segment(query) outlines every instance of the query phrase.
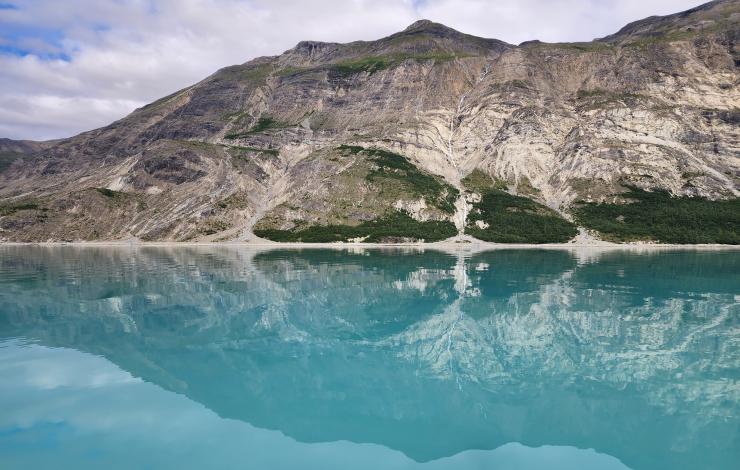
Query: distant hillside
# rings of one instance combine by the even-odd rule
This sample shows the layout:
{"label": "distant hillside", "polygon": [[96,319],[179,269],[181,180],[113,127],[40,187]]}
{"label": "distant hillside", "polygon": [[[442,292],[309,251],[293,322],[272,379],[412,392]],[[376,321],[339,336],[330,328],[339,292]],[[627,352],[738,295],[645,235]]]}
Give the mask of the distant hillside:
{"label": "distant hillside", "polygon": [[21,157],[35,153],[51,146],[52,142],[40,142],[25,140],[15,140],[4,138],[0,138],[0,173],[9,167],[13,162]]}

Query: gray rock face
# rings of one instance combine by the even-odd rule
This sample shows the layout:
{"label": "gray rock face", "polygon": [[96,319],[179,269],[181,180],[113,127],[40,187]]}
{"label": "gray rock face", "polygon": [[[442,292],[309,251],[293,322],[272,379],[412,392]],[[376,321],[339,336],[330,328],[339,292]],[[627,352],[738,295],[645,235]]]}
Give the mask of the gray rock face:
{"label": "gray rock face", "polygon": [[[740,101],[737,42],[740,20],[740,1],[715,1],[677,15],[651,18],[632,23],[613,35],[590,43],[549,44],[531,40],[516,47],[497,40],[474,37],[428,21],[418,21],[404,31],[376,41],[344,44],[303,42],[280,56],[260,58],[222,70],[194,85],[137,110],[120,121],[37,150],[33,157],[17,160],[0,174],[0,197],[4,206],[32,201],[47,211],[21,210],[0,217],[0,238],[8,240],[111,239],[132,238],[178,240],[250,239],[252,227],[265,216],[276,218],[288,203],[296,214],[309,214],[315,205],[310,190],[325,183],[311,178],[328,178],[322,156],[344,144],[376,147],[400,153],[424,171],[441,176],[453,185],[476,168],[516,188],[529,188],[527,194],[564,213],[575,200],[613,200],[627,184],[716,199],[740,195]],[[93,217],[96,196],[89,190],[104,187],[119,195],[102,200],[110,206],[109,216]],[[122,221],[114,203],[129,199],[135,211]],[[349,209],[340,218],[359,222],[368,212]],[[398,200],[370,212],[411,205],[416,201]],[[16,218],[32,221],[19,230]],[[50,209],[61,205],[69,208],[60,212]]]}

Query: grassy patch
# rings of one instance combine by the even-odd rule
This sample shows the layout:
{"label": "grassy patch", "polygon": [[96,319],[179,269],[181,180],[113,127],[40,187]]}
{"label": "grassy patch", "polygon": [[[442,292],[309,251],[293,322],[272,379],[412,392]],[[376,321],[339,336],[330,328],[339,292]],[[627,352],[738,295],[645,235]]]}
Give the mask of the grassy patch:
{"label": "grassy patch", "polygon": [[391,66],[393,62],[390,58],[384,57],[366,57],[364,58],[340,62],[331,66],[330,70],[340,76],[349,76],[364,72],[373,73],[382,70]]}
{"label": "grassy patch", "polygon": [[254,147],[244,146],[224,146],[231,149],[235,149],[242,152],[253,152],[265,154],[277,157],[279,154],[279,149],[266,149]]}
{"label": "grassy patch", "polygon": [[[525,197],[514,196],[500,190],[493,190],[483,194],[480,202],[473,204],[473,210],[468,218],[468,225],[464,232],[482,240],[503,243],[560,243],[570,241],[577,233],[576,226],[563,218],[554,211]],[[477,220],[489,225],[487,228],[481,228],[476,224]]]}
{"label": "grassy patch", "polygon": [[614,48],[610,43],[596,41],[588,42],[584,42],[564,43],[566,42],[550,43],[537,41],[535,42],[530,42],[525,46],[532,49],[558,49],[563,51],[574,52],[578,53],[582,52],[586,53],[591,52],[607,52]]}
{"label": "grassy patch", "polygon": [[400,61],[409,59],[422,62],[433,60],[439,62],[444,62],[471,56],[469,54],[460,52],[456,53],[452,53],[441,51],[428,51],[430,52],[401,55],[395,57],[400,63]]}
{"label": "grassy patch", "polygon": [[258,133],[264,132],[268,130],[289,127],[290,125],[276,120],[270,117],[260,117],[257,122],[249,130],[245,132],[231,133],[226,135],[225,138],[231,140],[246,137]]}
{"label": "grassy patch", "polygon": [[422,171],[403,156],[397,153],[375,148],[368,148],[352,145],[342,145],[337,148],[343,153],[358,154],[363,153],[369,156],[371,162],[376,165],[365,177],[367,181],[379,183],[384,179],[396,180],[416,196],[423,197],[427,204],[433,206],[446,213],[451,214],[455,212],[454,204],[459,196],[459,191],[454,187],[446,183],[439,177],[434,176]]}
{"label": "grassy patch", "polygon": [[573,213],[579,224],[587,228],[598,231],[605,239],[615,241],[627,241],[648,240],[666,243],[686,244],[693,243],[711,243],[740,244],[740,199],[720,201],[711,201],[703,198],[673,197],[666,191],[657,191],[649,192],[630,186],[630,191],[622,196],[634,201],[626,204],[604,203],[586,203],[574,209]]}
{"label": "grassy patch", "polygon": [[238,126],[242,126],[246,124],[246,122],[250,121],[253,117],[249,112],[244,110],[240,110],[235,112],[222,114],[219,118],[223,121],[229,122],[233,125]]}
{"label": "grassy patch", "polygon": [[223,68],[216,73],[213,78],[214,81],[231,81],[235,80],[240,81],[246,81],[256,86],[264,84],[267,78],[274,69],[271,64],[259,64],[257,65],[236,65]]}
{"label": "grassy patch", "polygon": [[341,77],[348,77],[359,73],[366,72],[370,74],[395,66],[406,60],[427,61],[433,60],[440,62],[453,60],[459,57],[464,57],[465,54],[456,54],[440,51],[429,51],[429,52],[413,54],[402,54],[402,53],[379,56],[371,56],[339,62],[330,66],[330,72]]}
{"label": "grassy patch", "polygon": [[352,154],[357,154],[365,150],[364,147],[351,145],[345,145],[343,144],[338,147],[339,150],[343,152],[348,152]]}
{"label": "grassy patch", "polygon": [[541,191],[532,185],[531,182],[527,176],[522,176],[518,182],[516,187],[517,193],[522,195],[529,196],[540,195]]}
{"label": "grassy patch", "polygon": [[257,122],[250,130],[250,132],[255,133],[262,132],[266,130],[283,126],[278,122],[270,117],[260,117]]}
{"label": "grassy patch", "polygon": [[456,211],[454,205],[459,195],[459,191],[452,186],[429,174],[423,172],[400,154],[380,149],[366,149],[363,151],[370,155],[373,162],[377,167],[370,171],[366,177],[368,181],[375,182],[383,178],[394,179],[399,181],[408,187],[416,195],[424,198],[427,203],[450,215]]}
{"label": "grassy patch", "polygon": [[302,67],[290,66],[286,66],[279,69],[274,74],[279,77],[288,77],[294,75],[298,75],[308,71],[312,72],[316,72],[321,69],[315,68]]}
{"label": "grassy patch", "polygon": [[290,77],[305,74],[312,74],[327,71],[336,78],[348,78],[361,73],[372,74],[376,72],[396,66],[406,60],[413,60],[421,62],[432,61],[443,62],[471,56],[463,52],[429,51],[422,53],[397,53],[374,56],[368,56],[345,60],[327,65],[304,67],[284,67],[275,71],[276,75],[282,77]]}
{"label": "grassy patch", "polygon": [[458,234],[453,223],[446,221],[429,221],[421,222],[414,219],[404,212],[393,212],[381,218],[363,223],[357,226],[337,225],[312,226],[297,230],[288,230],[266,229],[253,231],[257,236],[279,242],[300,242],[313,243],[347,241],[355,238],[368,237],[363,241],[370,242],[397,241],[408,239],[423,240],[430,242],[442,240]]}
{"label": "grassy patch", "polygon": [[640,49],[648,48],[652,46],[666,43],[695,40],[702,38],[706,38],[711,34],[721,30],[727,24],[723,22],[715,22],[713,26],[704,27],[699,30],[670,30],[658,32],[652,35],[641,35],[624,43],[623,46],[628,47],[632,47]]}
{"label": "grassy patch", "polygon": [[552,46],[563,49],[580,52],[603,52],[611,50],[612,48],[611,44],[602,42],[593,41],[591,42],[559,43],[555,43],[550,45]]}
{"label": "grassy patch", "polygon": [[559,46],[566,48],[573,49],[582,52],[595,52],[606,51],[611,49],[611,45],[606,43],[596,42],[581,42],[579,43],[567,43],[559,44]]}
{"label": "grassy patch", "polygon": [[500,179],[496,179],[479,169],[475,169],[469,174],[461,180],[463,187],[469,191],[481,194],[483,194],[491,190],[499,190],[504,191],[508,189],[505,181]]}
{"label": "grassy patch", "polygon": [[0,216],[4,216],[11,215],[19,211],[26,210],[37,210],[41,209],[40,205],[33,201],[23,201],[19,202],[4,204],[0,204]]}
{"label": "grassy patch", "polygon": [[99,187],[94,189],[102,195],[108,198],[116,198],[125,195],[125,193],[118,191],[111,190],[107,188],[106,188]]}

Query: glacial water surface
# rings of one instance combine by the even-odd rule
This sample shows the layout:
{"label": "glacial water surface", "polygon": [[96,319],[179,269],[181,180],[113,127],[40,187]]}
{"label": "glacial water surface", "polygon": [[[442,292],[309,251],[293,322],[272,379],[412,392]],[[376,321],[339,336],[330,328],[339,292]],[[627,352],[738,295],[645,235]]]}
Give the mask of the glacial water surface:
{"label": "glacial water surface", "polygon": [[736,470],[740,458],[740,252],[508,250],[452,254],[427,250],[262,250],[222,247],[36,247],[0,246],[0,469],[475,469]]}

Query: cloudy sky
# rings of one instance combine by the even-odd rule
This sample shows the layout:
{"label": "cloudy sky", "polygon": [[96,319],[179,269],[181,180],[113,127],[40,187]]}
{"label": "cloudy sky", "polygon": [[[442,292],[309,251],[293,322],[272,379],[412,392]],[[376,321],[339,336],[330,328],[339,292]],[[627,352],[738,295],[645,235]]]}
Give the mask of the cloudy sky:
{"label": "cloudy sky", "polygon": [[675,13],[704,2],[691,0],[277,0],[0,0],[0,137],[42,139],[65,137],[109,123],[138,107],[199,80],[223,66],[244,62],[257,56],[276,55],[305,39],[340,42],[375,39],[396,32],[418,19],[427,18],[471,34],[501,39],[515,44],[532,39],[548,41],[585,41],[614,32],[628,22],[648,16]]}

